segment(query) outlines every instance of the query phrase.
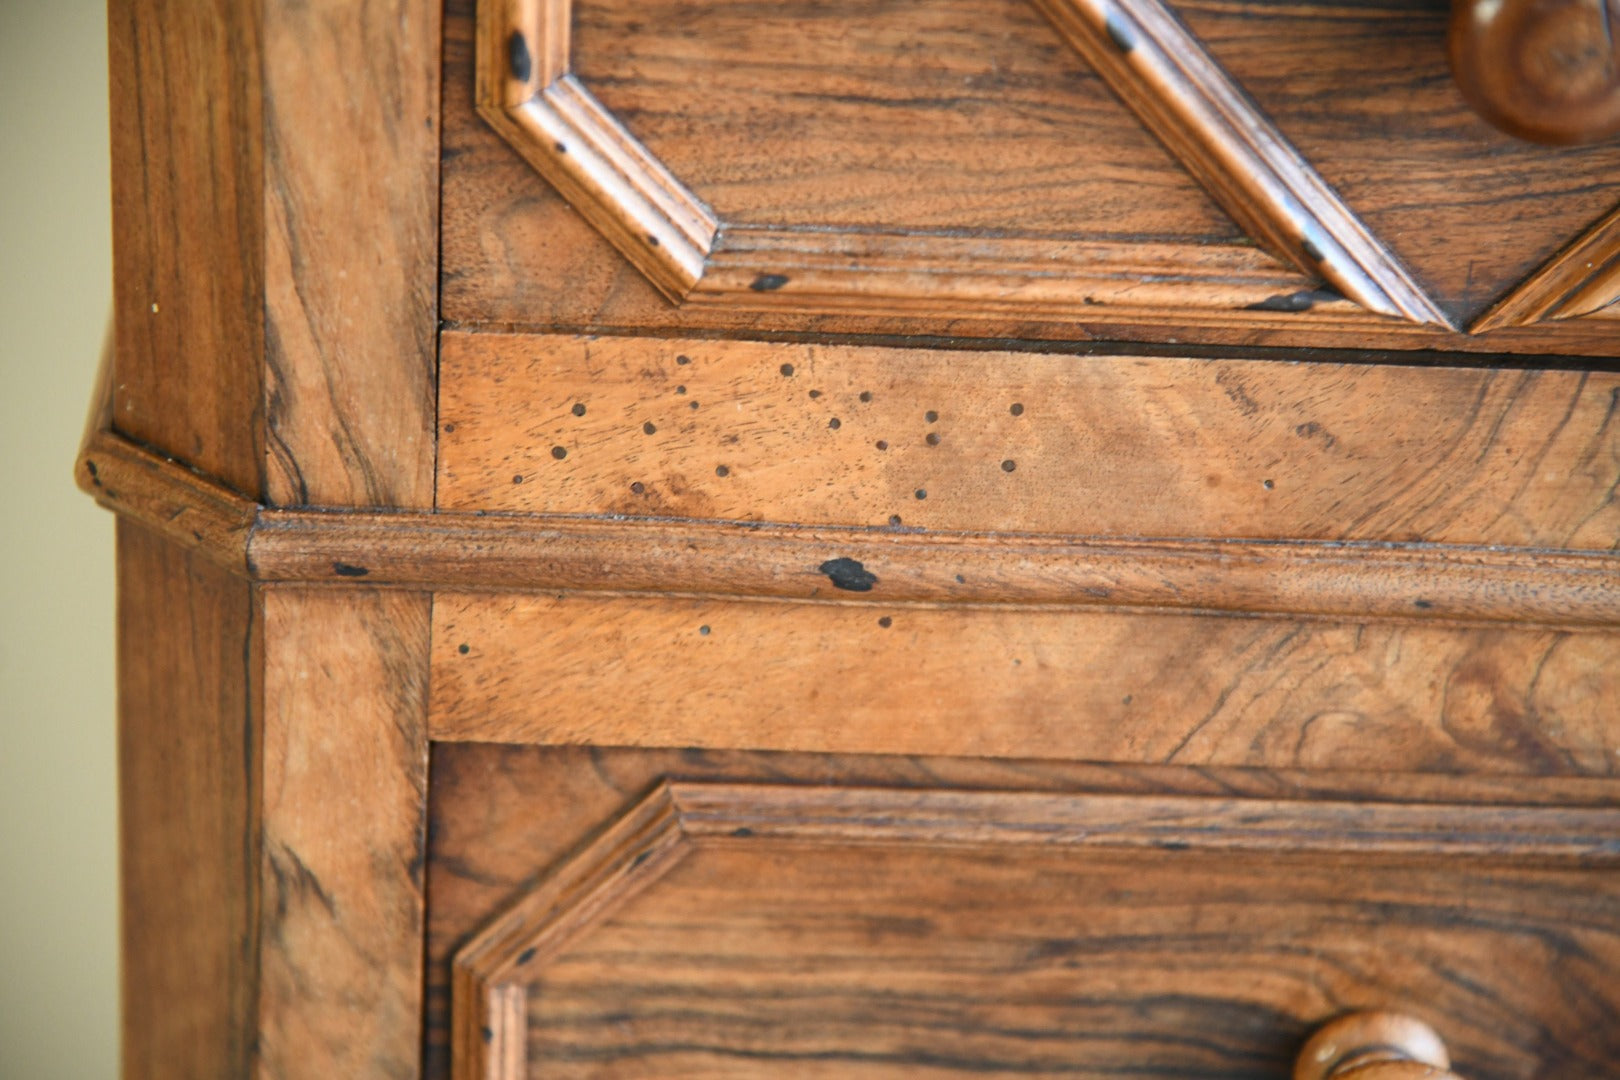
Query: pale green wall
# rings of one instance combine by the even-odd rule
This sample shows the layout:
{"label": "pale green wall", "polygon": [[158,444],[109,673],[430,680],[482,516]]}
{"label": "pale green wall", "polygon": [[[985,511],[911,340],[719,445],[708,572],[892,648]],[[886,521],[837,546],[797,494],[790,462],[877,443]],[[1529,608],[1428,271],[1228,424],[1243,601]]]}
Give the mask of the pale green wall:
{"label": "pale green wall", "polygon": [[0,1078],[7,1080],[110,1080],[117,1073],[117,971],[112,520],[73,488],[71,470],[111,299],[105,17],[101,0],[0,0]]}

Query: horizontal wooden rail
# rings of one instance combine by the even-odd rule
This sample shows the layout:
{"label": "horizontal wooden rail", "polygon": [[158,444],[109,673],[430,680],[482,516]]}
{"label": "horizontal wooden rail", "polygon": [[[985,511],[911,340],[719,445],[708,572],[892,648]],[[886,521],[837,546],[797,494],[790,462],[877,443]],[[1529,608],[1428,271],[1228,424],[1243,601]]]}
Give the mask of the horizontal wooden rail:
{"label": "horizontal wooden rail", "polygon": [[474,512],[291,510],[260,506],[217,482],[109,431],[90,435],[77,466],[78,483],[99,502],[251,579],[268,583],[388,585],[448,589],[570,590],[821,601],[1124,608],[1365,619],[1418,619],[1588,628],[1620,626],[1620,554],[1415,544],[1175,539],[1118,539],[546,515],[486,515]]}

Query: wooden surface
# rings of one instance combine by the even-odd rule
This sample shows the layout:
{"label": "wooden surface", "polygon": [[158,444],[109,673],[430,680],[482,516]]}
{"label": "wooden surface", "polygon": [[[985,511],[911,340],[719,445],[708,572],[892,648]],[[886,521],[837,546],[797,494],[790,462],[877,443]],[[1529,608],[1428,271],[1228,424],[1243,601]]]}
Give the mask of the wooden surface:
{"label": "wooden surface", "polygon": [[147,529],[184,549],[192,549],[225,569],[245,577],[246,551],[261,508],[256,503],[210,478],[106,430],[87,433],[74,473],[80,488],[104,506],[143,525]]}
{"label": "wooden surface", "polygon": [[440,5],[432,0],[355,4],[340,0],[300,3],[260,0],[263,6],[265,297],[266,501],[278,505],[431,506],[437,305]]}
{"label": "wooden surface", "polygon": [[110,10],[113,117],[115,272],[118,337],[115,428],[183,460],[243,493],[276,504],[428,506],[432,500],[438,208],[439,7],[419,0],[361,7],[343,3],[172,4],[159,0],[118,0]]}
{"label": "wooden surface", "polygon": [[1215,611],[1582,628],[1620,626],[1620,580],[1611,554],[1386,543],[1142,540],[864,529],[545,516],[267,509],[114,434],[91,433],[76,469],[80,487],[104,505],[184,548],[194,549],[232,572],[262,582],[647,593],[812,600],[835,598],[875,605],[927,603]]}
{"label": "wooden surface", "polygon": [[425,594],[367,591],[329,593],[270,588],[263,596],[264,668],[263,802],[258,928],[263,970],[256,1001],[258,1012],[257,1075],[268,1080],[341,1076],[407,1078],[417,1074],[421,994],[420,942],[424,901],[422,874],[427,776],[425,657],[429,601]]}
{"label": "wooden surface", "polygon": [[835,597],[872,604],[937,603],[1212,611],[1536,625],[1547,629],[1620,626],[1620,581],[1610,554],[1385,543],[1122,540],[721,523],[607,520],[578,517],[267,509],[112,433],[98,432],[85,442],[76,471],[80,487],[106,507],[241,576],[264,582],[652,593],[815,600]]}
{"label": "wooden surface", "polygon": [[444,509],[594,514],[1136,537],[1223,537],[1403,541],[1613,550],[1620,535],[1620,510],[1609,496],[1620,475],[1620,376],[1595,373],[1061,355],[732,342],[453,333],[443,342],[439,506]]}
{"label": "wooden surface", "polygon": [[435,602],[429,731],[435,740],[1066,758],[1095,761],[1446,772],[1613,775],[1620,766],[1620,734],[1611,705],[1620,677],[1620,639],[1617,635],[1018,610],[753,603],[689,599],[440,594]]}
{"label": "wooden surface", "polygon": [[[1525,143],[1495,130],[1471,111],[1452,83],[1446,49],[1451,7],[1449,0],[1382,6],[1319,1],[1291,9],[1195,1],[1175,7],[1239,83],[1377,236],[1383,238],[1446,312],[1462,325],[1620,202],[1612,180],[1620,166],[1620,144],[1558,149]],[[1517,351],[1516,338],[1479,341],[1483,348]]]}
{"label": "wooden surface", "polygon": [[[1012,239],[1013,220],[1005,217],[964,246],[960,224],[948,238],[918,232],[900,239],[804,219],[797,210],[764,225],[720,217],[635,138],[571,70],[573,10],[568,0],[524,0],[482,8],[478,32],[479,113],[671,301],[881,312],[1011,310],[1075,317],[1096,304],[1124,305],[1162,315],[1196,311],[1201,317],[1265,306],[1276,292],[1308,294],[1314,281],[1374,313],[1443,325],[1446,318],[1158,0],[1139,0],[1128,13],[1084,0],[1049,0],[1040,7],[1070,45],[1083,55],[1248,234],[1217,253],[1189,246],[1169,256],[1160,276],[1145,271],[1150,255],[1131,256],[1129,247],[1036,233]],[[1230,276],[1212,272],[1223,259],[1254,272],[1249,236],[1295,265],[1302,276],[1280,291],[1270,265],[1271,291],[1245,297]],[[925,41],[905,39],[902,49],[938,72],[951,70],[950,48],[942,64]],[[805,91],[778,89],[778,101],[800,97],[823,108],[833,103],[813,75]],[[743,18],[729,45],[764,56],[777,53],[746,37],[759,24]],[[886,12],[872,26],[847,17],[839,25],[839,39],[883,32]],[[833,108],[868,112],[884,98],[853,99],[846,89]],[[1158,297],[1142,280],[1176,286],[1174,299]],[[956,10],[929,16],[929,26],[943,29]],[[1052,185],[1052,175],[1032,169],[1023,180]]]}
{"label": "wooden surface", "polygon": [[129,522],[118,523],[118,605],[122,1059],[124,1080],[212,1080],[250,1075],[255,1043],[255,1000],[260,944],[257,931],[259,836],[260,705],[255,676],[264,641],[249,583]]}
{"label": "wooden surface", "polygon": [[1616,208],[1498,302],[1475,323],[1476,331],[1509,325],[1526,325],[1545,319],[1560,319],[1593,315],[1613,319],[1620,316],[1615,304],[1620,300],[1620,208]]}
{"label": "wooden surface", "polygon": [[[1355,793],[1357,820],[1432,812],[1359,802],[1402,797],[1369,776],[1173,770],[1124,771],[1037,763],[539,749],[470,745],[437,748],[429,877],[435,901],[429,940],[429,984],[444,987],[451,954],[470,942],[505,940],[502,981],[516,979],[529,995],[529,1066],[556,1075],[757,1075],[762,1068],[802,1075],[898,1075],[926,1060],[932,1070],[1056,1076],[1083,1063],[1087,1075],[1283,1076],[1309,1029],[1347,1007],[1396,1000],[1445,1028],[1470,1079],[1529,1078],[1551,1063],[1560,1076],[1606,1076],[1616,1003],[1602,966],[1617,947],[1612,874],[1591,863],[1583,877],[1548,861],[1444,856],[1436,846],[1422,862],[1368,852],[1327,857],[1291,847],[1290,814],[1328,812],[1330,804],[1292,802],[1331,781]],[[1002,834],[1001,823],[1028,820],[1008,805],[1079,811],[1131,804],[1106,792],[1136,791],[1137,806],[1268,809],[1234,829],[1153,835],[1146,848],[1087,829],[1077,842],[1100,845],[1080,859],[1064,856],[1064,830]],[[690,780],[769,781],[769,785],[674,797],[694,834],[684,851],[634,864],[637,851],[663,850],[658,814],[597,834],[664,775]],[[585,930],[526,956],[525,940],[568,912],[540,903],[549,890],[592,905]],[[1479,805],[1492,796],[1441,780],[1423,797],[1475,804],[1443,811],[1489,828],[1516,813]],[[430,992],[427,1077],[448,1077],[445,999]],[[1214,855],[1199,848],[1247,829],[1267,835],[1268,850]],[[881,782],[891,814],[836,790],[800,784]],[[1553,791],[1531,781],[1499,797],[1532,805]],[[969,808],[993,804],[992,831],[974,831]],[[996,794],[895,791],[953,784]],[[1523,980],[1504,982],[1497,961],[1510,954]],[[539,874],[571,854],[567,867],[606,875]],[[642,892],[616,892],[613,864],[633,882]],[[1233,794],[1262,792],[1280,802],[1227,802]],[[1450,822],[1434,834],[1462,840],[1470,829]],[[1125,813],[1127,834],[1154,817]],[[934,847],[956,828],[966,846]],[[1339,830],[1304,844],[1349,842]],[[1183,799],[1201,789],[1226,798]],[[616,849],[625,861],[593,861]]]}
{"label": "wooden surface", "polygon": [[249,496],[261,493],[264,473],[262,430],[265,335],[260,306],[264,290],[263,104],[258,83],[259,5],[228,2],[170,3],[165,0],[113,0],[109,7],[115,320],[116,326],[115,423],[120,431],[179,456]]}
{"label": "wooden surface", "polygon": [[[781,5],[770,18],[742,4],[718,3],[700,12],[663,0],[637,5],[582,1],[574,4],[574,73],[729,224],[761,227],[797,222],[845,230],[877,230],[899,221],[922,228],[1052,237],[1068,233],[1144,239],[1153,235],[1203,247],[1232,244],[1243,234],[1054,32],[1029,0],[948,0],[922,7],[851,2]],[[1074,153],[1077,134],[1084,133],[1088,154]]]}
{"label": "wooden surface", "polygon": [[[1116,239],[1149,250],[1207,234],[1210,212],[1162,190],[1182,183],[1093,79],[1025,4],[1011,0],[960,0],[936,12],[707,9],[703,22],[612,4],[585,5],[575,34],[575,69],[585,87],[702,200],[756,228],[862,229],[874,236],[918,238],[912,247],[958,238],[960,257],[993,240],[971,217],[1009,210],[1074,243]],[[1259,14],[1228,6],[1181,5],[1194,32],[1377,237],[1392,247],[1449,318],[1467,322],[1615,204],[1607,181],[1619,161],[1612,146],[1565,152],[1523,147],[1474,118],[1446,81],[1443,4],[1400,12],[1344,11],[1325,4]],[[1431,331],[1334,327],[1335,301],[1304,281],[1269,294],[1239,320],[1146,317],[1108,298],[1073,321],[1013,314],[983,300],[886,317],[793,311],[792,287],[744,296],[771,256],[760,248],[755,271],[722,305],[671,306],[472,112],[472,5],[456,2],[447,10],[444,313],[455,323],[537,327],[630,327],[1198,341],[1569,352],[1614,355],[1613,331],[1579,324],[1499,332],[1488,342]],[[818,46],[788,76],[775,65],[738,64],[737,40],[769,42],[798,26],[827,27],[849,13],[849,34],[811,36]],[[1067,177],[1052,198],[1034,197],[1020,162],[1045,153],[1085,172],[1084,184]],[[1123,164],[1098,176],[1067,150],[1077,129]],[[1022,132],[1014,149],[980,155],[980,130]],[[885,265],[871,244],[842,248],[842,261]],[[900,147],[888,169],[862,161],[891,144]],[[929,184],[929,169],[957,178]],[[680,84],[672,71],[703,73]],[[765,47],[742,55],[785,55]],[[762,302],[775,311],[738,310]]]}
{"label": "wooden surface", "polygon": [[[660,787],[518,901],[456,955],[455,1016],[468,1015],[467,1051],[486,1041],[472,1022],[494,1025],[492,1045],[528,1042],[528,1066],[554,1076],[756,1075],[763,1063],[781,1063],[800,1075],[904,1075],[923,1065],[938,1073],[1160,1075],[1260,1064],[1268,1011],[1320,1010],[1323,998],[1396,994],[1496,1042],[1504,1041],[1486,1018],[1508,1001],[1580,1040],[1582,1026],[1556,1014],[1576,1000],[1611,1016],[1620,1006],[1604,988],[1603,970],[1620,948],[1611,914],[1617,877],[1594,849],[1551,873],[1547,829],[1600,835],[1615,828],[1616,811],[1510,810],[1459,812],[1423,807],[1271,801],[683,783]],[[1518,934],[1551,931],[1561,916],[1582,922],[1581,944],[1539,973],[1524,964],[1478,1019],[1467,1016],[1478,984]],[[1602,1037],[1565,1046],[1566,1068],[1596,1076],[1611,1045]],[[523,1077],[529,1071],[472,1056],[456,1060],[458,1077]],[[1529,874],[1498,845],[1521,825],[1534,835]],[[1555,897],[1576,866],[1588,872],[1581,898],[1561,911]],[[1248,988],[1243,1003],[1202,1004],[1235,982]],[[1406,911],[1369,923],[1358,907],[1387,909],[1392,895]],[[1477,924],[1523,919],[1500,939]],[[1318,974],[1348,961],[1363,970],[1347,977]],[[1457,865],[1456,859],[1489,850],[1488,865]],[[1164,1046],[1196,1031],[1204,1046]],[[1447,919],[1456,888],[1472,893]],[[522,1014],[506,1008],[517,993],[528,997]],[[1251,1009],[1249,1025],[1229,1023]]]}
{"label": "wooden surface", "polygon": [[1169,7],[1159,0],[1037,0],[1037,4],[1060,34],[1257,243],[1280,254],[1309,277],[1376,313],[1446,327],[1449,321],[1398,262],[1255,105]]}
{"label": "wooden surface", "polygon": [[[539,983],[507,982],[499,1039],[463,1024],[462,1046],[516,1068],[570,1045],[583,1072],[874,1072],[933,1052],[940,1069],[1044,1071],[1064,1062],[1234,1078],[1287,1067],[1310,1028],[1347,1007],[1408,1007],[1447,1030],[1468,1080],[1600,1077],[1614,1062],[1616,728],[1620,346],[1609,269],[1619,149],[1529,150],[1485,128],[1445,81],[1441,0],[1402,10],[1177,4],[1231,84],[1240,129],[1289,142],[1448,319],[1483,336],[1383,322],[1250,243],[1025,0],[947,0],[935,5],[582,3],[558,116],[602,155],[579,180],[621,185],[641,148],[684,186],[639,185],[660,214],[585,220],[475,114],[471,0],[179,6],[119,0],[111,7],[118,295],[112,397],[80,459],[79,484],[119,514],[127,1076],[447,1077],[450,956],[663,777],[754,785],[720,808],[690,794],[680,830],[723,832],[669,867],[629,842],[621,865],[649,887],[580,939],[556,935]],[[702,241],[704,205],[719,213],[701,289],[675,308],[600,232],[684,223]],[[560,1],[531,12],[528,79],[561,87]],[[1152,64],[1141,3],[1114,66],[1208,92],[1210,79]],[[1057,806],[1087,806],[1088,839],[1135,837],[1128,848],[1041,846]],[[808,784],[980,791],[856,807]],[[1018,845],[938,847],[968,805]],[[1283,199],[1274,244],[1301,256],[1310,234]],[[854,987],[816,966],[840,955],[882,968]],[[833,295],[855,274],[877,273],[859,305]],[[1462,350],[1509,353],[1467,367],[1443,363]],[[1141,998],[1121,970],[1166,991]],[[917,1012],[927,991],[961,996]]]}

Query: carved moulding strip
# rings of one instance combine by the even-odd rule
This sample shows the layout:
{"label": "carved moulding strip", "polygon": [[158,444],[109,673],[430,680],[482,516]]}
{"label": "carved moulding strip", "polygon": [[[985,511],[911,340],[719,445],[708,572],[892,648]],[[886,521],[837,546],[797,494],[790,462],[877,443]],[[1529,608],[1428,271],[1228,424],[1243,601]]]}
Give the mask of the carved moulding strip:
{"label": "carved moulding strip", "polygon": [[[1368,620],[1414,619],[1577,628],[1620,627],[1620,554],[1415,544],[1107,538],[905,531],[658,519],[643,520],[413,511],[290,510],[262,507],[208,478],[110,432],[96,432],[82,449],[76,473],[80,486],[102,504],[252,580],[270,583],[387,585],[420,588],[557,590],[820,601],[1171,610]],[[836,587],[825,565],[837,559],[859,564],[874,580],[858,592]]]}
{"label": "carved moulding strip", "polygon": [[1240,312],[1250,325],[1309,309],[1313,321],[1368,324],[1369,314],[1449,327],[1445,316],[1159,0],[1132,0],[1117,9],[1095,0],[1035,0],[1067,40],[1090,61],[1140,118],[1243,227],[1299,270],[1246,245],[1128,244],[1081,238],[957,238],[902,230],[869,232],[800,227],[739,227],[726,225],[624,128],[568,70],[572,0],[481,0],[478,15],[477,103],[480,114],[672,301],[758,309],[780,308],[972,317],[1021,313],[1050,316],[1188,316],[1219,321]]}
{"label": "carved moulding strip", "polygon": [[594,841],[555,869],[462,948],[452,968],[452,1074],[456,1080],[516,1080],[526,1075],[527,983],[552,960],[699,849],[814,845],[821,850],[862,846],[911,847],[946,853],[977,849],[1004,854],[1024,850],[1136,849],[1170,860],[1185,851],[1250,852],[1280,855],[1382,856],[1511,859],[1593,868],[1620,864],[1620,812],[1612,808],[1556,808],[1315,801],[1159,795],[1060,794],[936,789],[904,790],[666,781],[608,826]]}
{"label": "carved moulding strip", "polygon": [[1373,312],[1446,327],[1451,323],[1401,265],[1251,101],[1161,0],[1033,0],[1063,37],[1083,57],[1224,208],[1253,237],[1281,253],[1308,275],[1320,275],[1341,293]]}
{"label": "carved moulding strip", "polygon": [[1505,327],[1526,326],[1548,320],[1561,320],[1591,315],[1620,303],[1620,207],[1616,208],[1492,306],[1468,328],[1473,335]]}

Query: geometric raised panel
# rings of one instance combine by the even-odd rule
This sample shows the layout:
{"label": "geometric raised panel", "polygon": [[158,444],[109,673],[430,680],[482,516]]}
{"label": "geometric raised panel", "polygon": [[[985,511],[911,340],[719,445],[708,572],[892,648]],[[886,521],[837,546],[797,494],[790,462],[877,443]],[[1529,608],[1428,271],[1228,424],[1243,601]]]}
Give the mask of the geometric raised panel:
{"label": "geometric raised panel", "polygon": [[1473,1080],[1599,1080],[1620,1054],[1620,810],[1234,798],[664,782],[563,862],[462,948],[454,962],[452,1055],[456,1080],[594,1076],[939,1076],[1282,1077],[1307,1028],[1349,1008],[1410,1010],[1446,1032],[1459,1070]]}
{"label": "geometric raised panel", "polygon": [[[480,6],[477,97],[480,113],[672,301],[739,308],[969,317],[992,315],[1174,317],[1262,324],[1309,312],[1314,323],[1373,324],[1380,315],[1444,326],[1448,321],[1405,271],[1160,1],[1038,0],[1036,7],[1223,209],[1258,243],[1121,234],[1102,230],[1058,235],[977,229],[827,226],[815,222],[726,220],[642,143],[581,81],[571,63],[574,9],[570,0],[490,0]],[[1084,127],[1060,132],[1079,156],[1088,149]],[[954,149],[964,167],[980,167],[970,140]],[[906,183],[903,163],[890,182]],[[1098,159],[1093,168],[1105,173],[1113,163]]]}

